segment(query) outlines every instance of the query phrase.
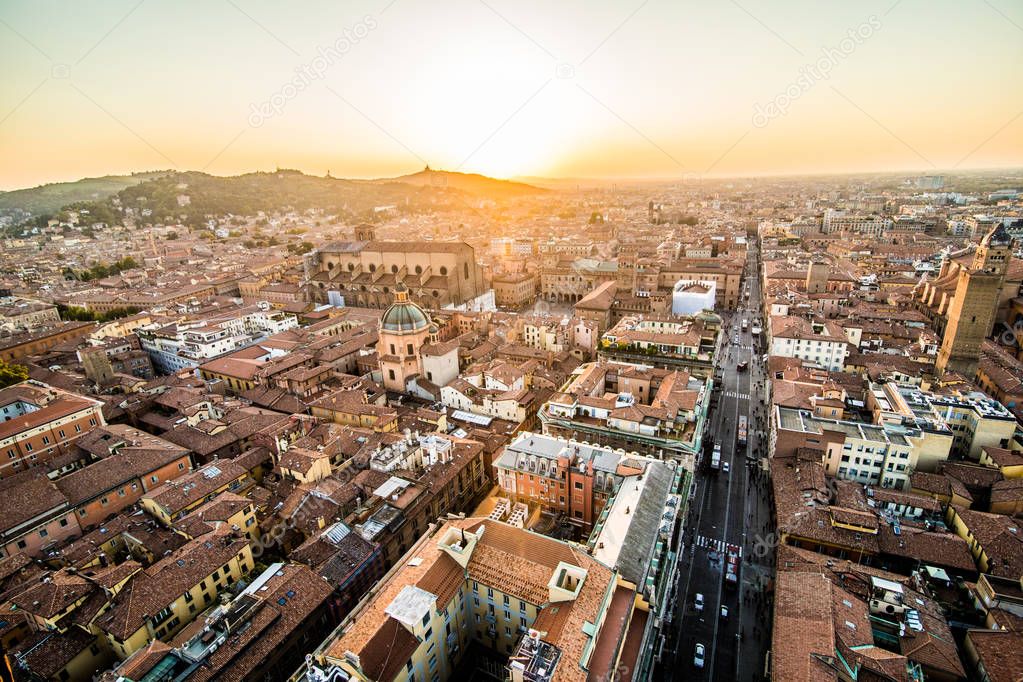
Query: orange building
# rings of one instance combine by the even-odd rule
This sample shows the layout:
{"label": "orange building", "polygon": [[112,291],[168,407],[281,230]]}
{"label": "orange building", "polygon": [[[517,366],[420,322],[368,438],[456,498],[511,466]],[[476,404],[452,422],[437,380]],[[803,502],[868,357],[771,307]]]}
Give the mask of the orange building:
{"label": "orange building", "polygon": [[55,485],[65,496],[69,504],[75,508],[79,524],[84,530],[97,525],[136,502],[147,492],[192,470],[191,452],[187,449],[160,438],[125,425],[113,425],[106,427],[98,428],[79,441],[78,445],[101,460],[54,481]]}
{"label": "orange building", "polygon": [[590,530],[610,498],[628,476],[641,475],[642,469],[628,465],[628,458],[642,459],[637,455],[606,447],[522,431],[493,463],[498,484],[505,493],[514,499],[540,508],[544,513],[565,518],[586,530]]}
{"label": "orange building", "polygon": [[46,463],[56,457],[69,451],[74,442],[96,427],[105,425],[101,402],[30,380],[7,388],[0,391],[0,479]]}

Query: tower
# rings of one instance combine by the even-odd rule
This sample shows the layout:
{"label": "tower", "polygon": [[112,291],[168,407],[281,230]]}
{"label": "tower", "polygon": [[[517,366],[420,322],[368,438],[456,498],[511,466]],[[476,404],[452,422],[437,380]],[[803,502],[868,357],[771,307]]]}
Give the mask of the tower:
{"label": "tower", "polygon": [[807,293],[811,294],[824,293],[827,291],[829,272],[829,267],[827,263],[816,259],[809,264],[805,284]]}
{"label": "tower", "polygon": [[1000,292],[1012,253],[1012,238],[1000,223],[982,239],[975,252],[972,265],[960,269],[954,296],[948,314],[948,321],[936,363],[936,368],[940,374],[948,370],[957,371],[971,381],[975,378],[981,345],[991,332],[996,313]]}
{"label": "tower", "polygon": [[355,241],[376,241],[375,227],[369,224],[363,224],[355,227]]}
{"label": "tower", "polygon": [[406,392],[409,378],[423,373],[421,349],[435,331],[426,312],[417,305],[409,300],[408,288],[400,282],[394,289],[394,302],[384,313],[380,322],[378,343],[377,347],[383,383],[386,390],[401,393]]}

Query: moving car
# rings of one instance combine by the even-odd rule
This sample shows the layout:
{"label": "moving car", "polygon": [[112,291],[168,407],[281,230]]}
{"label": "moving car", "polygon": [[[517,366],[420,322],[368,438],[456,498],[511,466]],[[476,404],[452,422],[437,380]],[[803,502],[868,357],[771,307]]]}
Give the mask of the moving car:
{"label": "moving car", "polygon": [[729,545],[727,553],[725,579],[725,587],[734,587],[738,584],[739,564],[739,559],[736,547]]}
{"label": "moving car", "polygon": [[697,593],[695,597],[694,604],[695,610],[700,613],[704,607],[704,597],[702,593]]}
{"label": "moving car", "polygon": [[701,643],[696,643],[694,658],[693,662],[695,667],[700,668],[704,668],[705,658],[705,646]]}
{"label": "moving car", "polygon": [[728,607],[726,605],[722,605],[720,609],[720,616],[722,619],[727,620],[729,613]]}
{"label": "moving car", "polygon": [[727,460],[722,463],[722,471],[727,475],[730,471],[730,464]]}

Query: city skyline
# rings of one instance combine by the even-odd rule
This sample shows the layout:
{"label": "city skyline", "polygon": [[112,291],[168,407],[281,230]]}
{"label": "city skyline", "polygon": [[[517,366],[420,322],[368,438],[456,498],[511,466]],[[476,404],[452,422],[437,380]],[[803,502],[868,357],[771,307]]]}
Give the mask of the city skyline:
{"label": "city skyline", "polygon": [[810,5],[743,2],[681,9],[654,2],[542,6],[469,1],[439,10],[405,0],[334,7],[319,2],[291,15],[268,3],[234,1],[212,6],[174,7],[143,1],[65,8],[55,4],[0,3],[0,54],[9,67],[0,96],[0,151],[18,162],[0,170],[0,188],[13,189],[89,177],[171,168],[229,175],[281,167],[351,178],[392,177],[431,167],[503,177],[661,179],[887,172],[936,173],[1023,165],[1023,93],[1010,86],[1014,66],[1023,63],[1023,41],[1014,40],[1023,20],[998,3],[930,4],[926,31],[919,31],[920,12],[909,0],[812,11]]}

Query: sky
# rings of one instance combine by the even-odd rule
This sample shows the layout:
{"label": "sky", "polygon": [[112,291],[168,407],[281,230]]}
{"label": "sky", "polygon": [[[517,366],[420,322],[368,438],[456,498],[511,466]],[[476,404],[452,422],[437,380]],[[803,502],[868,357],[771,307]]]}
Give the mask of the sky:
{"label": "sky", "polygon": [[789,0],[358,0],[333,1],[206,0],[0,0],[0,190],[108,174],[172,168],[228,175],[280,167],[339,177],[390,177],[430,167],[508,177],[665,178],[876,171],[921,172],[1023,165],[1023,4],[1017,0],[893,0],[825,3]]}

